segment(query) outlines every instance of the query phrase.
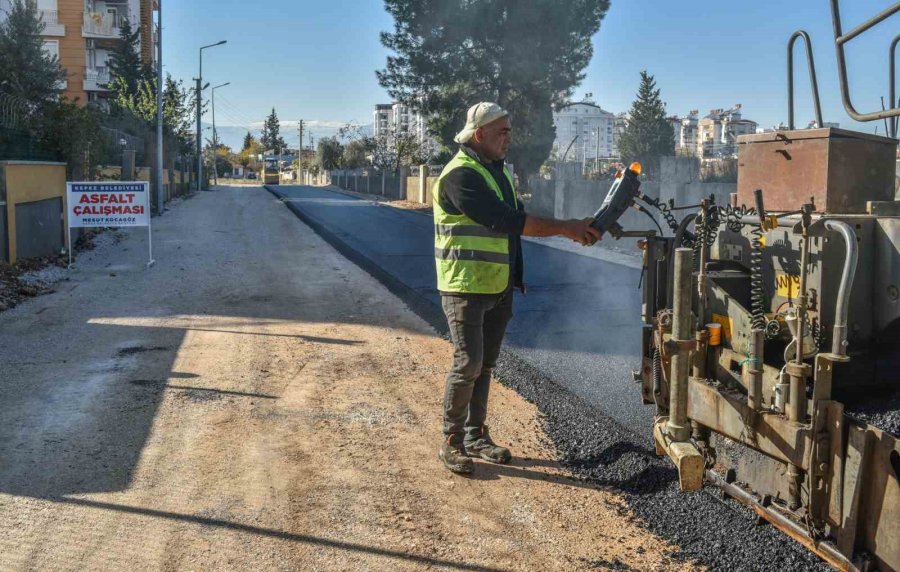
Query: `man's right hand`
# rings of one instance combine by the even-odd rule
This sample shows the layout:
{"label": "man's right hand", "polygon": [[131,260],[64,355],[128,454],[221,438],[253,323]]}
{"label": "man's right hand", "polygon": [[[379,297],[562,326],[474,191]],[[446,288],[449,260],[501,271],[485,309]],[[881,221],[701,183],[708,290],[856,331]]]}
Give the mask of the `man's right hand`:
{"label": "man's right hand", "polygon": [[529,214],[526,219],[523,235],[535,237],[563,236],[586,246],[592,245],[601,239],[602,235],[598,230],[590,226],[592,219],[580,219],[561,220],[537,217]]}
{"label": "man's right hand", "polygon": [[594,219],[587,218],[582,220],[576,219],[562,221],[562,235],[585,246],[590,246],[594,244],[602,238],[602,234],[595,228],[590,226]]}

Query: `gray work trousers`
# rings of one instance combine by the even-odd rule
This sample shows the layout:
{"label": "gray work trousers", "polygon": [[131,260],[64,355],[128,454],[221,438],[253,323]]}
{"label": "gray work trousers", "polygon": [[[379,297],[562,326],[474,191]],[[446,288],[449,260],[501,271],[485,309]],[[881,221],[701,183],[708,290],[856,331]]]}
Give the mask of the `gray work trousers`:
{"label": "gray work trousers", "polygon": [[507,325],[513,314],[513,291],[510,289],[498,295],[442,295],[442,307],[447,318],[454,348],[454,359],[450,370],[447,374],[444,401],[444,434],[449,442],[456,444],[477,439],[481,434],[486,420],[489,389],[492,373],[499,355]]}

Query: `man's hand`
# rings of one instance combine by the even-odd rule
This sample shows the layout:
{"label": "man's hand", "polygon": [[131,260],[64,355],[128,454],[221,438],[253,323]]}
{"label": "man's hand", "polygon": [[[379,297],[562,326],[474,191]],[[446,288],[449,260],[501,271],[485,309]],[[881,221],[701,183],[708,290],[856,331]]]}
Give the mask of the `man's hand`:
{"label": "man's hand", "polygon": [[602,235],[599,231],[590,225],[593,220],[589,218],[581,220],[575,219],[564,221],[563,226],[563,231],[562,235],[585,246],[591,246],[601,239]]}
{"label": "man's hand", "polygon": [[601,233],[590,225],[593,219],[583,219],[559,220],[538,217],[528,214],[523,233],[526,236],[538,237],[557,236],[563,236],[586,246],[592,245],[601,239]]}

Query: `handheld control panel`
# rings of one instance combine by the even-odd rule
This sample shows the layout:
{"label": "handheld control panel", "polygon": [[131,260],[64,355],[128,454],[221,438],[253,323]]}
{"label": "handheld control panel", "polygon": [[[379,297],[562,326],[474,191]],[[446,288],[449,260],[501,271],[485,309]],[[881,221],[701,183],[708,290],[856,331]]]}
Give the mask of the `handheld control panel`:
{"label": "handheld control panel", "polygon": [[635,203],[635,199],[640,195],[641,182],[639,178],[641,173],[641,164],[633,163],[629,168],[619,172],[599,210],[595,214],[591,226],[604,234],[608,233],[615,236],[623,230],[617,223],[618,219]]}

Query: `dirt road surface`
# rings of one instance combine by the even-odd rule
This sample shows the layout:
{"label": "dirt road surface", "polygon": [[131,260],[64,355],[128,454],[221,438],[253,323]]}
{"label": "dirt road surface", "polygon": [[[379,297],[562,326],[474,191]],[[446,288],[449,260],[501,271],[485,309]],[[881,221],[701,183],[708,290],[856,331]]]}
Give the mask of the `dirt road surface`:
{"label": "dirt road surface", "polygon": [[0,316],[0,570],[650,570],[689,569],[676,558],[677,549],[652,536],[627,510],[614,491],[596,489],[565,477],[542,433],[539,412],[512,391],[495,384],[491,404],[492,433],[517,456],[509,467],[479,463],[473,479],[451,475],[437,461],[443,372],[450,360],[451,346],[372,278],[341,257],[262,188],[226,188],[187,199],[154,222],[155,267],[145,271],[146,233],[138,230],[84,258],[57,292],[28,302]]}

